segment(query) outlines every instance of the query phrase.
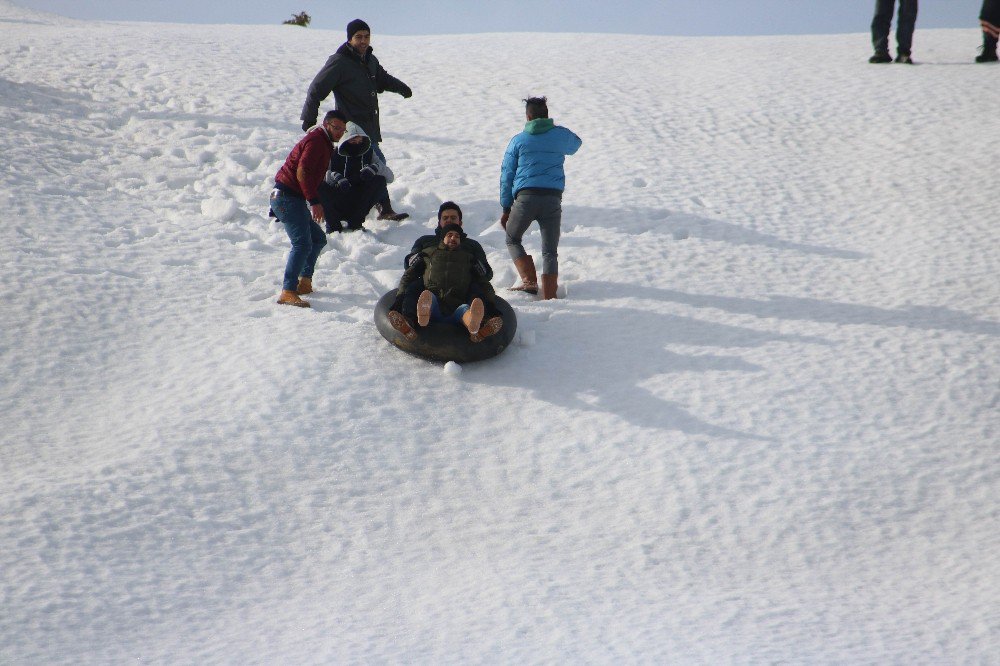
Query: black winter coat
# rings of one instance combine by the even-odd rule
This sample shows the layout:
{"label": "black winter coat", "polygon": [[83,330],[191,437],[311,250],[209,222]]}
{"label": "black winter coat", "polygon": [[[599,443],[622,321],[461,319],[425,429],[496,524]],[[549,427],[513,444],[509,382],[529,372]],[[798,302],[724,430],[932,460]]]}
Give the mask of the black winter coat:
{"label": "black winter coat", "polygon": [[381,143],[378,100],[378,92],[391,91],[407,97],[412,93],[406,84],[388,74],[380,65],[370,46],[364,61],[346,41],[327,61],[310,84],[300,118],[312,124],[316,123],[320,104],[333,92],[337,108],[350,120],[361,126],[374,143]]}

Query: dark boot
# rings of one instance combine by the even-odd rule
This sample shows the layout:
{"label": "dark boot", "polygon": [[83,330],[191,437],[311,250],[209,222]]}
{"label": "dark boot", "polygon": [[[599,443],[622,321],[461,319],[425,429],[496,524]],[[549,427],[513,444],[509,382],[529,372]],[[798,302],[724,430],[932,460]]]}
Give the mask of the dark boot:
{"label": "dark boot", "polygon": [[873,55],[869,58],[868,62],[873,64],[877,64],[892,63],[893,60],[891,56],[888,51],[883,52],[879,51]]}
{"label": "dark boot", "polygon": [[543,274],[540,277],[541,296],[543,300],[555,299],[557,291],[557,274]]}
{"label": "dark boot", "polygon": [[509,289],[513,291],[524,291],[531,294],[538,294],[538,287],[536,269],[532,256],[526,255],[513,261],[522,283]]}
{"label": "dark boot", "polygon": [[387,199],[383,202],[377,203],[375,206],[379,213],[377,220],[401,221],[407,219],[410,215],[406,213],[398,213],[393,210],[391,202]]}
{"label": "dark boot", "polygon": [[998,56],[997,52],[998,40],[985,33],[980,55],[975,58],[975,63],[987,63],[998,62]]}

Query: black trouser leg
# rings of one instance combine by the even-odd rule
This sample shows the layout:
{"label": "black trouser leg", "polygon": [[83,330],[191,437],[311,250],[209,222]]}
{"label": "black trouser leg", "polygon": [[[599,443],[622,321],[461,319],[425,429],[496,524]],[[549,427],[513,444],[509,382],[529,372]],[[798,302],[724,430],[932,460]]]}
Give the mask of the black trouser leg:
{"label": "black trouser leg", "polygon": [[985,54],[996,53],[998,45],[998,38],[995,37],[983,31],[983,53]]}
{"label": "black trouser leg", "polygon": [[324,216],[327,234],[342,230],[341,220],[343,219],[341,208],[341,197],[339,191],[329,185],[325,181],[320,184],[318,190],[319,198],[324,210]]}
{"label": "black trouser leg", "polygon": [[918,0],[899,0],[899,11],[897,21],[897,29],[896,36],[898,53],[907,54],[911,53],[912,42],[918,10]]}
{"label": "black trouser leg", "polygon": [[366,182],[362,181],[352,187],[350,208],[346,218],[351,229],[360,229],[367,215],[387,190],[384,177],[376,177]]}
{"label": "black trouser leg", "polygon": [[876,0],[875,13],[871,25],[872,42],[875,53],[888,52],[888,41],[895,4],[895,0]]}

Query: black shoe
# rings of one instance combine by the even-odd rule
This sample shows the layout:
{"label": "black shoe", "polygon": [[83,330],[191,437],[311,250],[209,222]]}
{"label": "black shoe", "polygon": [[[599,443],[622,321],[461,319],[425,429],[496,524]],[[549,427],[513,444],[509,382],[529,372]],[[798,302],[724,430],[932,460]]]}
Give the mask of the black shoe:
{"label": "black shoe", "polygon": [[996,51],[988,51],[985,46],[981,48],[981,54],[975,58],[975,63],[983,63],[998,62],[998,55]]}
{"label": "black shoe", "polygon": [[894,61],[897,63],[910,64],[914,64],[909,53],[899,53]]}
{"label": "black shoe", "polygon": [[873,64],[892,63],[892,58],[888,52],[877,52],[869,58],[868,62]]}

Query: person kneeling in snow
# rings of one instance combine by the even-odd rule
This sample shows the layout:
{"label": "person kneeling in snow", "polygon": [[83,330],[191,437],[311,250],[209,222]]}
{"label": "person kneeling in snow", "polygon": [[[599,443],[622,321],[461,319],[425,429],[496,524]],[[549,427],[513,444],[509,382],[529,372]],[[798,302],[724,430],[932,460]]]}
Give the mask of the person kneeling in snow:
{"label": "person kneeling in snow", "polygon": [[365,218],[377,202],[387,197],[387,183],[394,181],[393,173],[371,148],[371,140],[357,123],[346,122],[346,132],[331,159],[324,181],[318,189],[325,213],[326,233],[345,231],[343,222],[347,222],[346,231],[361,230]]}
{"label": "person kneeling in snow", "polygon": [[392,326],[410,340],[415,340],[418,334],[412,323],[415,319],[418,327],[425,327],[431,322],[449,322],[465,327],[474,343],[501,331],[503,323],[495,304],[495,291],[472,252],[462,246],[464,234],[460,225],[448,224],[441,228],[442,240],[436,247],[424,249],[405,271],[399,283],[396,302],[387,317]]}

